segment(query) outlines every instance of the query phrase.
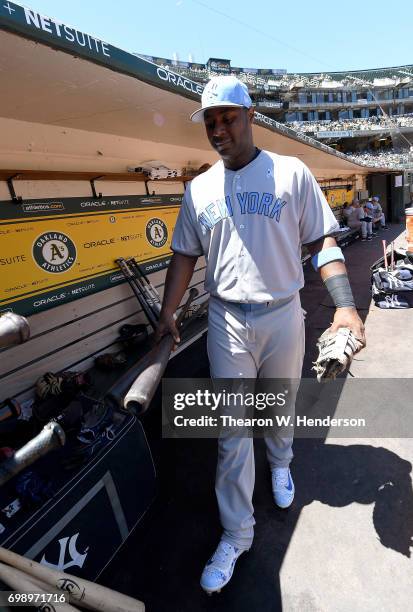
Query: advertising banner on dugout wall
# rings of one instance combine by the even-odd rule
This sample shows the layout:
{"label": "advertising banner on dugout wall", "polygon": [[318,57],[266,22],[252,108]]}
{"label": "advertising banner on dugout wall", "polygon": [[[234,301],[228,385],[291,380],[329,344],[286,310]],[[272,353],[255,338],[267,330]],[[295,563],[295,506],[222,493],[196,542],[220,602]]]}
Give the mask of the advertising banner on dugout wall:
{"label": "advertising banner on dugout wall", "polygon": [[0,312],[8,310],[24,315],[30,315],[110,287],[125,280],[115,261],[119,257],[135,257],[146,273],[159,270],[168,265],[171,255],[170,244],[182,196],[175,194],[154,196],[112,196],[100,199],[76,198],[29,200],[19,203],[8,201],[0,202]]}
{"label": "advertising banner on dugout wall", "polygon": [[346,187],[342,188],[339,188],[325,191],[326,198],[331,208],[342,207],[346,201],[350,205],[354,197],[354,190],[352,189],[348,191]]}

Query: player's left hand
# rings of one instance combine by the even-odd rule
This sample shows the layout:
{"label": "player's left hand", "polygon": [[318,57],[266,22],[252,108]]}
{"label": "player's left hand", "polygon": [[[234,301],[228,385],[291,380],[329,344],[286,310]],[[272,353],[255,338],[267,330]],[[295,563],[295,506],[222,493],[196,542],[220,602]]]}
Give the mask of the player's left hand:
{"label": "player's left hand", "polygon": [[339,328],[348,327],[352,331],[355,336],[363,345],[364,348],[366,344],[365,330],[364,325],[358,314],[356,309],[351,307],[343,307],[341,308],[337,308],[334,317],[333,322],[330,328],[330,332],[336,332]]}

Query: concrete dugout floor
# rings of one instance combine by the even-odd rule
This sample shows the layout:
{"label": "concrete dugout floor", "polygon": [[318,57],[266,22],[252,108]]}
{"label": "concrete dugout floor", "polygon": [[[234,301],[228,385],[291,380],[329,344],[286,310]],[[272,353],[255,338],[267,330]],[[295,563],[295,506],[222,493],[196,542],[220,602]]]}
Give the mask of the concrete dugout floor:
{"label": "concrete dugout floor", "polygon": [[[413,591],[411,548],[413,531],[413,498],[411,477],[413,446],[412,439],[348,439],[327,437],[323,439],[297,439],[294,446],[295,458],[292,467],[297,496],[288,511],[279,510],[273,505],[269,473],[262,440],[256,440],[255,539],[251,551],[240,558],[230,584],[218,595],[207,597],[199,587],[199,579],[204,565],[219,540],[220,530],[214,492],[216,445],[215,440],[160,440],[160,394],[143,421],[159,472],[159,496],[146,516],[100,579],[102,583],[143,600],[148,612],[256,612],[377,612],[404,612],[412,607]],[[394,240],[402,230],[402,226],[394,226],[370,242],[357,241],[345,249],[347,265],[360,314],[365,320],[368,346],[352,364],[353,376],[371,378],[412,377],[413,311],[382,311],[370,304],[370,265],[382,255],[381,239]],[[307,265],[305,269],[306,285],[302,293],[302,306],[307,311],[306,324],[307,347],[303,375],[308,377],[316,353],[315,340],[331,321],[331,303],[316,273]],[[204,341],[200,340],[170,364],[168,376],[208,376]],[[377,408],[391,410],[391,405]]]}

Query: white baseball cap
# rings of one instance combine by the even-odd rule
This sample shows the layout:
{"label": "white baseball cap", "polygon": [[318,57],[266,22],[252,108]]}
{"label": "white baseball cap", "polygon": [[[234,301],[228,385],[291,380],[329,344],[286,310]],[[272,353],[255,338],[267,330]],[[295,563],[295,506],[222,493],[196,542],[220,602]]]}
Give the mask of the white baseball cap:
{"label": "white baseball cap", "polygon": [[206,110],[210,108],[221,107],[241,107],[250,108],[252,105],[252,101],[249,95],[246,85],[234,76],[218,76],[211,79],[204,88],[201,99],[202,107],[190,115],[192,121],[198,123],[202,121]]}

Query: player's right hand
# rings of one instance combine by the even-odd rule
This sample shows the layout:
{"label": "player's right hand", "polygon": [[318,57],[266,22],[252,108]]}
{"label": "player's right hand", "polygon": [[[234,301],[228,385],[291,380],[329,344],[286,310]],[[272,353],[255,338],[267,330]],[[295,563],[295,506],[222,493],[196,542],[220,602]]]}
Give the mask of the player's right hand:
{"label": "player's right hand", "polygon": [[179,334],[173,314],[161,312],[157,328],[156,329],[154,338],[156,343],[160,341],[162,337],[170,333],[174,340],[174,346],[172,350],[175,350],[178,343],[180,343],[180,338]]}

